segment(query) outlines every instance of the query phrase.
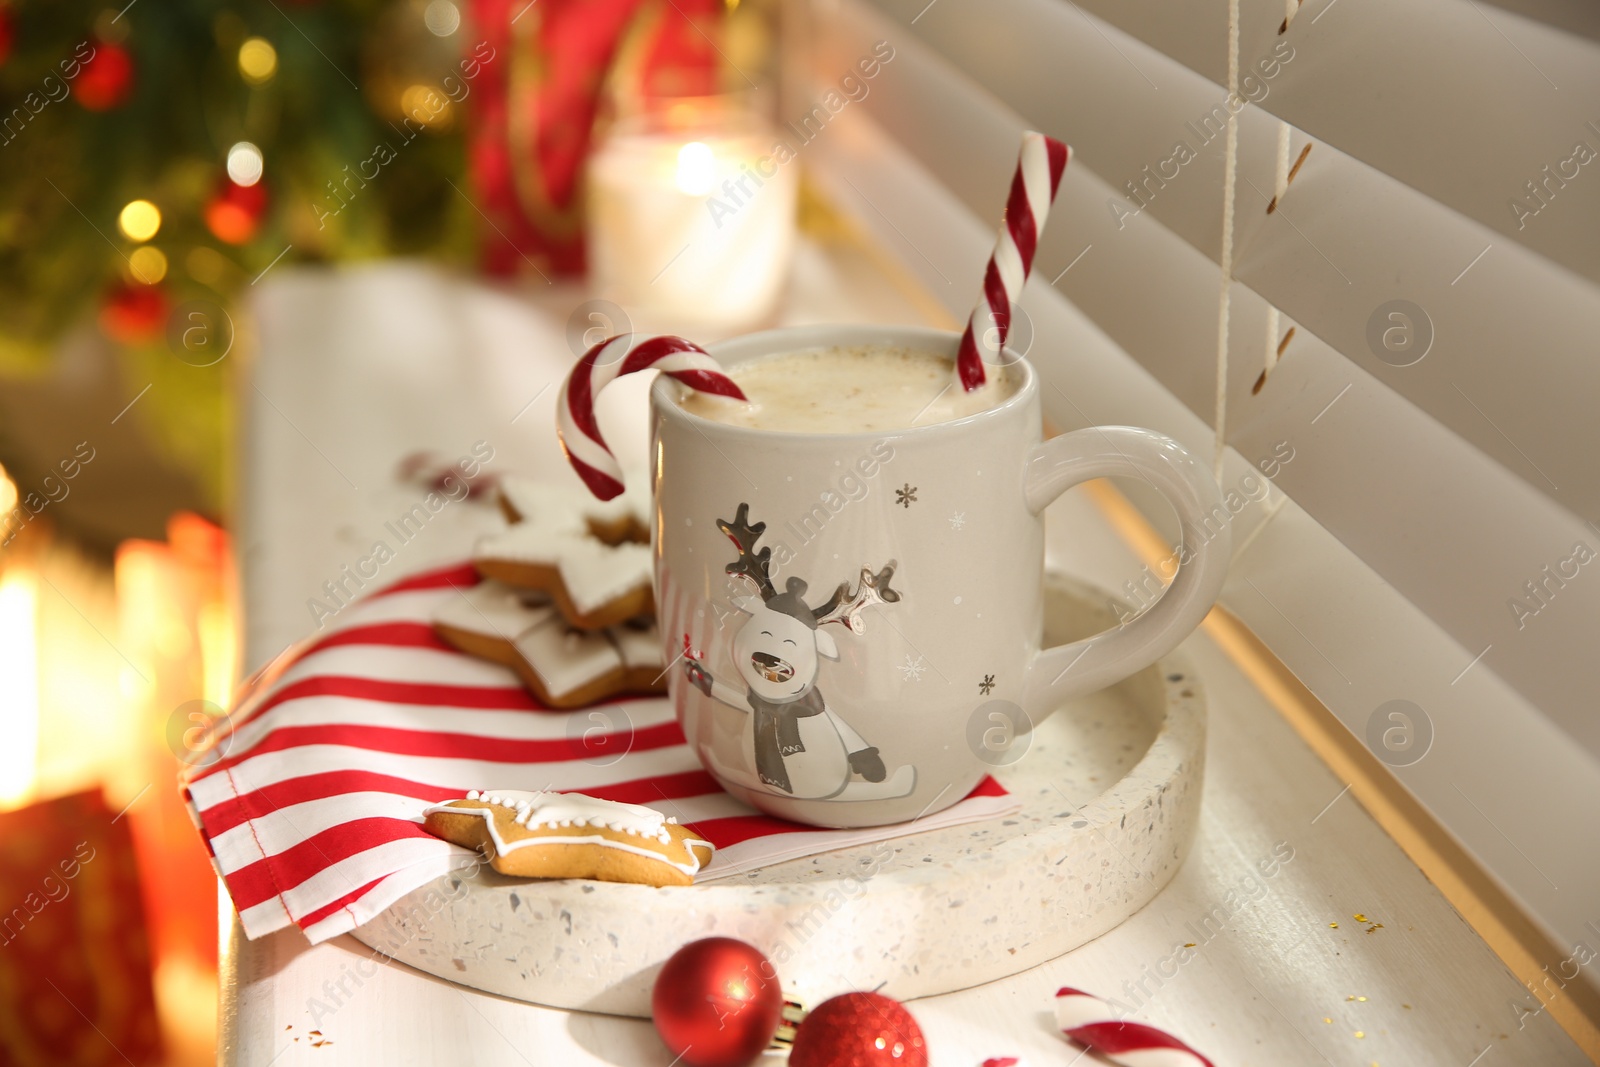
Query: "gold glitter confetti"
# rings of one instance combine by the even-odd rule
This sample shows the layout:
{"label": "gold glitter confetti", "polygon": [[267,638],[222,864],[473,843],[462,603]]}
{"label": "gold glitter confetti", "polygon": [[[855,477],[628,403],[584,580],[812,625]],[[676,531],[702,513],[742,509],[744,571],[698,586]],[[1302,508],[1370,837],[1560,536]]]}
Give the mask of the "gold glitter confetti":
{"label": "gold glitter confetti", "polygon": [[1364,1039],[1365,1035],[1364,1031],[1358,1030],[1354,1032],[1354,1036],[1358,1039]]}
{"label": "gold glitter confetti", "polygon": [[1329,927],[1333,929],[1339,929],[1339,923],[1335,921],[1329,923]]}
{"label": "gold glitter confetti", "polygon": [[1349,995],[1346,999],[1347,1002],[1367,1002],[1368,998],[1363,995]]}
{"label": "gold glitter confetti", "polygon": [[1196,943],[1191,942],[1189,943],[1185,943],[1184,947],[1189,948],[1196,947]]}
{"label": "gold glitter confetti", "polygon": [[1325,1016],[1322,1021],[1326,1024],[1332,1025],[1333,1020],[1329,1017]]}
{"label": "gold glitter confetti", "polygon": [[1367,917],[1362,913],[1356,913],[1352,916],[1357,922],[1365,923],[1368,921]]}
{"label": "gold glitter confetti", "polygon": [[1383,927],[1383,923],[1374,923],[1367,928],[1366,932],[1370,934]]}

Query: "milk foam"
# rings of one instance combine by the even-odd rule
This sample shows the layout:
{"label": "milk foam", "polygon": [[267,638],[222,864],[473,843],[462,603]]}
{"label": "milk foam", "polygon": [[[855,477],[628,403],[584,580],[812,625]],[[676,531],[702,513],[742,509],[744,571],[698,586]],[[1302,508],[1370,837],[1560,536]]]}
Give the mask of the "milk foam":
{"label": "milk foam", "polygon": [[898,346],[864,345],[825,347],[766,357],[730,368],[729,373],[750,400],[749,404],[688,390],[679,402],[685,410],[704,418],[736,426],[784,432],[841,433],[887,431],[952,421],[992,408],[1015,394],[1024,375],[1014,367],[989,366],[987,385],[973,392],[965,392],[956,380],[953,361],[928,351]]}

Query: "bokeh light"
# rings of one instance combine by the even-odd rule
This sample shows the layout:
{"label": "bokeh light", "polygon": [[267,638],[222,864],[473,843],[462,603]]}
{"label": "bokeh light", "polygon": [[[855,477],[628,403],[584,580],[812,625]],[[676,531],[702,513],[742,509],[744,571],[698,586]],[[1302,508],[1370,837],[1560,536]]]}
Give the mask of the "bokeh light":
{"label": "bokeh light", "polygon": [[215,250],[203,245],[198,245],[189,251],[184,261],[187,272],[194,279],[214,289],[220,289],[230,277],[238,274],[238,268],[224,256]]}
{"label": "bokeh light", "polygon": [[134,280],[146,285],[156,285],[166,276],[168,269],[168,259],[161,250],[153,246],[145,245],[133,251],[129,258],[129,269]]}
{"label": "bokeh light", "polygon": [[148,200],[138,199],[125,204],[118,217],[119,230],[130,240],[142,242],[153,238],[159,231],[162,219],[159,209]]}
{"label": "bokeh light", "polygon": [[254,237],[265,217],[267,205],[266,187],[262,182],[247,187],[229,180],[222,183],[222,187],[206,204],[203,214],[207,227],[217,239],[228,244],[239,245],[246,243]]}
{"label": "bokeh light", "polygon": [[425,9],[424,21],[428,29],[437,36],[444,37],[453,34],[459,26],[461,19],[459,8],[450,0],[432,0]]}
{"label": "bokeh light", "polygon": [[415,83],[404,90],[400,101],[402,113],[426,127],[442,128],[448,126],[452,118],[450,99],[434,86]]}
{"label": "bokeh light", "polygon": [[227,173],[232,181],[241,186],[252,186],[262,177],[264,163],[262,153],[256,145],[245,140],[233,145],[228,151],[226,165]]}
{"label": "bokeh light", "polygon": [[244,41],[240,47],[238,55],[238,64],[241,75],[250,85],[261,85],[271,80],[277,69],[277,53],[272,44],[263,37],[251,37]]}

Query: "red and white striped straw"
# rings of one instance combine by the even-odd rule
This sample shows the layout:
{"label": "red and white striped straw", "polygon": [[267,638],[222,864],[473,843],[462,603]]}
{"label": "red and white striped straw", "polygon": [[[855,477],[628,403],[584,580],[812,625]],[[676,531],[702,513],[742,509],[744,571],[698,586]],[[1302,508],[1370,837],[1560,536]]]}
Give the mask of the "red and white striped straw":
{"label": "red and white striped straw", "polygon": [[623,493],[622,469],[600,433],[593,403],[601,391],[615,378],[653,367],[693,389],[742,401],[747,397],[704,348],[680,337],[666,336],[637,340],[630,334],[622,334],[595,345],[576,364],[564,382],[557,405],[557,432],[564,453],[593,494],[604,501]]}
{"label": "red and white striped straw", "polygon": [[1152,1026],[1118,1019],[1109,1005],[1094,996],[1076,989],[1064,987],[1056,993],[1055,1010],[1058,1025],[1067,1037],[1116,1063],[1131,1067],[1213,1067],[1211,1061],[1172,1035]]}
{"label": "red and white striped straw", "polygon": [[1040,234],[1070,157],[1070,147],[1059,141],[1033,131],[1025,132],[997,243],[986,267],[982,294],[963,333],[957,359],[957,375],[963,389],[971,392],[987,382],[985,363],[998,363],[1009,332],[1012,303],[1019,297],[1032,265]]}

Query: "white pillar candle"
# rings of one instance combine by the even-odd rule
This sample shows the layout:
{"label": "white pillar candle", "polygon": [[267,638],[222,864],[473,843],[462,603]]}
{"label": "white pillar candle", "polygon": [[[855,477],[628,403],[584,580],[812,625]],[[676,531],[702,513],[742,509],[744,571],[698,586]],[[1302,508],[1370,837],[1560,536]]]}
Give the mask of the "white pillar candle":
{"label": "white pillar candle", "polygon": [[592,281],[599,294],[623,306],[635,330],[681,332],[703,340],[747,328],[770,316],[781,293],[793,249],[798,166],[774,156],[775,136],[755,114],[709,101],[676,101],[665,116],[640,116],[619,121],[591,158],[588,173],[588,252]]}

